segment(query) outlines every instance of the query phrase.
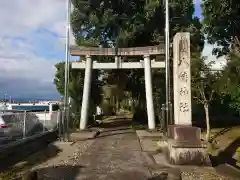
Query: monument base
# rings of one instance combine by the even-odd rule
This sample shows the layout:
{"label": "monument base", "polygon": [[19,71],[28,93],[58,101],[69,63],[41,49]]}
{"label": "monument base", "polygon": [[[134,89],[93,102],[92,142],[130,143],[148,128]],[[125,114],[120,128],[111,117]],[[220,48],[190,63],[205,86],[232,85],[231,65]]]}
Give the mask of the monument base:
{"label": "monument base", "polygon": [[208,155],[206,150],[207,146],[206,143],[202,142],[201,139],[201,129],[197,127],[195,127],[184,125],[172,125],[168,126],[168,132],[167,134],[168,136],[166,152],[167,158],[171,164],[180,165],[201,165],[210,166],[211,162]]}

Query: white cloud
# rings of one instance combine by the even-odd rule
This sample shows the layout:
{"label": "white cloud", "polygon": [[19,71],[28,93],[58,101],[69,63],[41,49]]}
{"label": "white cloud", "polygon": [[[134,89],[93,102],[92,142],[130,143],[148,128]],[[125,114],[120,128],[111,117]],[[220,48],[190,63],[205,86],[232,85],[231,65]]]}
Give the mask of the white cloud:
{"label": "white cloud", "polygon": [[[6,92],[16,97],[25,95],[36,96],[56,96],[57,95],[53,81],[55,71],[54,64],[59,61],[63,61],[65,52],[64,45],[65,47],[66,17],[66,0],[17,0],[0,0],[0,49],[0,97]],[[74,44],[74,39],[71,34],[70,42]],[[58,56],[50,58],[51,54],[59,54]]]}
{"label": "white cloud", "polygon": [[[7,93],[13,96],[17,97],[24,94],[28,94],[32,96],[42,96],[45,94],[38,94],[42,92],[37,91],[44,87],[50,91],[45,93],[55,94],[56,98],[56,93],[55,88],[53,84],[53,79],[55,71],[54,64],[57,62],[53,60],[50,61],[34,55],[30,50],[32,49],[30,45],[27,44],[17,43],[13,40],[7,39],[1,39],[0,42],[5,46],[1,47],[0,54],[0,60],[1,64],[0,69],[0,98],[2,93]],[[46,94],[47,97],[50,94]]]}
{"label": "white cloud", "polygon": [[217,70],[219,70],[223,68],[226,64],[226,58],[227,57],[223,56],[219,58],[218,58],[214,55],[212,55],[212,50],[217,46],[215,45],[208,44],[205,40],[204,50],[203,48],[202,56],[206,57],[206,63],[208,63],[212,61],[215,63],[212,65],[212,69]]}
{"label": "white cloud", "polygon": [[1,0],[0,3],[1,12],[0,24],[3,25],[0,31],[0,35],[22,35],[42,27],[50,28],[59,22],[64,21],[65,16],[64,7],[64,0],[53,0],[49,1],[43,0],[17,0],[19,1],[13,0]]}

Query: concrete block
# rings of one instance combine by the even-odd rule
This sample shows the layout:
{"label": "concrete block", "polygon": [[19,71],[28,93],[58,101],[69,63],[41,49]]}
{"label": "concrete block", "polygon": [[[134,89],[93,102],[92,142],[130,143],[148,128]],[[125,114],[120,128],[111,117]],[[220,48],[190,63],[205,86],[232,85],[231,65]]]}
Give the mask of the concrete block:
{"label": "concrete block", "polygon": [[140,139],[145,138],[157,139],[161,139],[163,135],[161,132],[156,131],[142,130],[136,130],[136,132],[138,136]]}
{"label": "concrete block", "polygon": [[156,140],[148,139],[140,139],[141,146],[143,151],[150,152],[157,152],[159,148],[157,144],[157,141]]}

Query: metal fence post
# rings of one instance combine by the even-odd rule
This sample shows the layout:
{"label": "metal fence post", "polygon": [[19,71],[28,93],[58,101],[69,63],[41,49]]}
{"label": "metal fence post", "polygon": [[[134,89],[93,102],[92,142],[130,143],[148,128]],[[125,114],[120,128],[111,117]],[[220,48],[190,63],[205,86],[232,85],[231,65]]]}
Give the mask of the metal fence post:
{"label": "metal fence post", "polygon": [[96,120],[96,116],[94,112],[93,117],[94,124],[97,124]]}
{"label": "metal fence post", "polygon": [[61,126],[62,140],[65,141],[65,124],[66,112],[65,114],[66,110],[67,109],[65,109],[61,111]]}
{"label": "metal fence post", "polygon": [[169,104],[170,111],[169,109],[170,115],[170,124],[173,125],[174,124],[173,117],[173,107],[171,101]]}
{"label": "metal fence post", "polygon": [[165,135],[166,129],[165,114],[165,104],[162,104],[161,112],[162,116],[162,126],[161,124],[163,131],[164,135]]}
{"label": "metal fence post", "polygon": [[61,112],[62,111],[58,110],[57,118],[58,126],[58,132],[60,141],[62,141],[62,117]]}
{"label": "metal fence post", "polygon": [[26,136],[26,117],[27,113],[28,112],[24,111],[23,125],[23,138],[27,137]]}
{"label": "metal fence post", "polygon": [[65,131],[65,137],[66,141],[69,141],[69,126],[70,118],[69,120],[70,116],[70,109],[68,104],[67,113],[66,122],[65,126],[66,124]]}
{"label": "metal fence post", "polygon": [[46,109],[44,112],[44,117],[43,128],[43,132],[45,132],[46,122]]}
{"label": "metal fence post", "polygon": [[59,113],[59,109],[57,112],[57,123],[56,121],[57,125],[56,123],[56,128],[59,129],[59,118],[60,114]]}

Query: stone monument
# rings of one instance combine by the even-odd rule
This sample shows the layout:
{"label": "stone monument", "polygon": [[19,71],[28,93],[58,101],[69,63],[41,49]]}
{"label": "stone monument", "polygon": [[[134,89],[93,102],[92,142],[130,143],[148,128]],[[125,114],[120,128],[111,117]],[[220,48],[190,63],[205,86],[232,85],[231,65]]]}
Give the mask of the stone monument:
{"label": "stone monument", "polygon": [[191,86],[191,73],[190,68],[191,64],[190,59],[190,33],[177,33],[173,40],[173,58],[174,96],[174,125],[169,125],[167,129],[167,135],[168,139],[167,148],[167,154],[168,158],[172,164],[193,164],[197,165],[204,164],[209,164],[209,159],[205,149],[206,147],[201,140],[201,129],[197,127],[192,126]]}

